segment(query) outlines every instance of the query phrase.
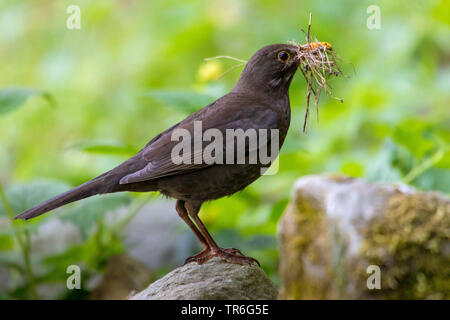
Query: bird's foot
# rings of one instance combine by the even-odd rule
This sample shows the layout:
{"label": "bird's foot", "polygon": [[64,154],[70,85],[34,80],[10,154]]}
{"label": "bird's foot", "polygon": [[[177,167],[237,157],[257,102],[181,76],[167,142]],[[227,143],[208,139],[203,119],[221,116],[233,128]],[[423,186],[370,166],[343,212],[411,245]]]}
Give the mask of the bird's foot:
{"label": "bird's foot", "polygon": [[255,259],[251,257],[248,257],[241,253],[241,251],[235,248],[218,248],[214,254],[213,252],[213,256],[217,256],[226,261],[230,263],[241,264],[250,264],[255,263],[259,266],[260,266],[259,262]]}
{"label": "bird's foot", "polygon": [[208,249],[205,249],[199,253],[186,259],[184,263],[184,265],[189,263],[192,262],[196,262],[199,264],[201,264],[205,262],[211,258],[211,257],[208,258],[211,249],[207,248]]}
{"label": "bird's foot", "polygon": [[218,257],[225,261],[230,263],[241,264],[249,264],[256,263],[260,265],[258,261],[251,257],[244,256],[238,249],[232,248],[217,248],[211,249],[209,248],[204,250],[198,254],[186,259],[185,264],[192,262],[195,262],[199,264],[202,264],[214,257]]}

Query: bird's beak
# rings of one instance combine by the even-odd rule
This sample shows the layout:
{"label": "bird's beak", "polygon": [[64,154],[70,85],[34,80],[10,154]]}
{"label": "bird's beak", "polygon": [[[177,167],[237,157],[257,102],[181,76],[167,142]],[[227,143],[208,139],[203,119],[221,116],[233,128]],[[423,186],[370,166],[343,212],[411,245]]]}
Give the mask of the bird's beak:
{"label": "bird's beak", "polygon": [[300,65],[301,60],[298,54],[296,53],[293,58],[291,63],[292,67],[293,68],[297,69]]}

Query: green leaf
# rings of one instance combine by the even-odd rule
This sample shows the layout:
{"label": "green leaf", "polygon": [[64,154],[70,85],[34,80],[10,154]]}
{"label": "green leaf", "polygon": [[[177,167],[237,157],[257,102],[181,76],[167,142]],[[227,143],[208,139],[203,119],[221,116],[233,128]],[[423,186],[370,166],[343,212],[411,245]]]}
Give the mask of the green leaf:
{"label": "green leaf", "polygon": [[49,104],[54,105],[54,101],[50,94],[44,91],[32,88],[22,87],[12,87],[8,88],[0,89],[0,114],[5,114],[13,111],[25,103],[29,97],[34,96],[38,96],[44,98]]}
{"label": "green leaf", "polygon": [[433,168],[429,168],[428,170],[424,172],[414,180],[414,184],[421,189],[426,190],[437,190],[450,195],[450,170],[446,169]]}
{"label": "green leaf", "polygon": [[184,113],[190,113],[194,112],[203,107],[211,103],[217,98],[212,95],[193,91],[162,90],[153,90],[145,94],[145,95],[154,99],[161,103],[162,103]]}
{"label": "green leaf", "polygon": [[128,156],[132,156],[139,152],[139,149],[131,145],[123,144],[119,142],[107,141],[87,141],[76,145],[72,148],[77,149],[85,152],[95,154],[111,155]]}
{"label": "green leaf", "polygon": [[393,135],[395,142],[406,147],[416,158],[420,159],[426,155],[427,153],[432,151],[436,144],[431,133],[429,124],[421,120],[417,119],[407,119],[398,124],[395,129]]}
{"label": "green leaf", "polygon": [[98,227],[94,233],[93,233],[81,244],[70,247],[65,251],[57,254],[45,257],[43,262],[51,268],[50,272],[46,276],[48,281],[50,279],[56,280],[59,278],[66,279],[67,275],[65,271],[68,265],[75,264],[82,264],[97,270],[103,266],[109,257],[123,252],[122,242],[115,232],[99,221]]}
{"label": "green leaf", "polygon": [[57,217],[63,221],[69,221],[77,225],[84,239],[88,238],[89,233],[97,222],[109,211],[115,210],[121,206],[128,205],[131,200],[130,196],[126,194],[108,194],[106,195],[96,196],[77,202],[75,206],[68,207]]}
{"label": "green leaf", "polygon": [[[40,181],[35,181],[24,184],[13,185],[6,190],[6,196],[15,214],[17,214],[57,195],[70,189],[69,185],[63,182],[48,180],[42,180]],[[2,203],[0,203],[0,215],[6,214]]]}
{"label": "green leaf", "polygon": [[[73,205],[64,206],[60,209],[61,213],[56,216],[64,221],[69,221],[75,223],[79,228],[81,234],[86,238],[89,232],[97,221],[107,212],[115,209],[130,202],[130,197],[126,194],[109,194],[90,198],[77,202]],[[14,185],[6,190],[6,196],[15,214],[17,214],[38,204],[70,189],[72,187],[65,183],[54,181],[47,181],[36,181],[20,185]],[[3,226],[0,230],[0,235],[12,235],[13,231],[35,230],[42,220],[40,219],[33,219],[19,225],[12,226]],[[0,202],[0,215],[5,215],[6,213],[2,204]]]}
{"label": "green leaf", "polygon": [[14,246],[14,241],[11,235],[5,234],[0,234],[0,251],[5,250],[9,250],[13,248]]}
{"label": "green leaf", "polygon": [[19,252],[7,252],[9,253],[4,253],[0,254],[0,265],[8,268],[16,270],[22,273],[24,273],[25,272],[22,265],[22,259],[23,259]]}
{"label": "green leaf", "polygon": [[344,162],[341,167],[341,172],[347,175],[354,177],[360,177],[363,175],[364,171],[364,166],[360,163],[358,161],[354,161],[350,160],[345,162]]}
{"label": "green leaf", "polygon": [[395,161],[395,156],[398,150],[398,146],[391,140],[387,139],[384,143],[381,149],[378,153],[371,161],[371,165],[366,167],[367,173],[366,171],[365,177],[370,181],[375,181],[387,183],[397,183],[401,181],[401,177],[402,175],[398,168],[393,165],[394,159]]}

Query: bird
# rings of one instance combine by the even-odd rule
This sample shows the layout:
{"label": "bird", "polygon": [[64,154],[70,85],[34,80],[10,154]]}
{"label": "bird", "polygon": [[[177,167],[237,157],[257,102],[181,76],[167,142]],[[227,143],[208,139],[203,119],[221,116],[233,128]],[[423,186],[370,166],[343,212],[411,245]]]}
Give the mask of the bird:
{"label": "bird", "polygon": [[[257,51],[246,64],[237,82],[231,91],[210,104],[193,113],[183,120],[157,135],[134,156],[112,169],[81,185],[48,200],[17,215],[16,219],[31,219],[62,206],[95,195],[129,191],[134,192],[158,192],[167,197],[176,199],[176,210],[179,216],[190,228],[204,247],[203,251],[186,259],[185,263],[195,262],[201,264],[214,257],[218,257],[226,262],[238,264],[259,264],[256,259],[243,255],[239,249],[219,247],[199,217],[199,212],[203,203],[231,195],[243,189],[263,175],[263,164],[259,160],[255,163],[210,163],[195,161],[191,163],[175,163],[171,157],[173,149],[178,142],[173,140],[172,135],[177,129],[194,134],[194,123],[201,121],[203,132],[209,129],[215,129],[224,134],[229,129],[277,130],[279,148],[281,148],[289,128],[291,116],[289,89],[293,77],[300,64],[297,45],[290,44],[273,44],[264,47]],[[245,158],[249,157],[249,146],[246,142]],[[257,149],[268,146],[270,138],[263,145],[258,145]]]}

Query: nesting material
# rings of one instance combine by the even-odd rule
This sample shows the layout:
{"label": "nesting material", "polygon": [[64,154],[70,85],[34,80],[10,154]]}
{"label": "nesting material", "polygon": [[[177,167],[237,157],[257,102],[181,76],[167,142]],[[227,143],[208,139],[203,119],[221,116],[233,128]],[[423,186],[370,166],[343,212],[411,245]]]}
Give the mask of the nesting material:
{"label": "nesting material", "polygon": [[309,23],[307,32],[301,30],[305,33],[307,43],[303,45],[293,41],[290,44],[297,46],[297,52],[300,63],[299,68],[307,83],[307,104],[303,127],[303,131],[305,133],[309,116],[309,109],[311,97],[311,92],[314,96],[316,109],[317,111],[317,120],[318,118],[318,107],[321,91],[324,90],[326,94],[342,102],[343,100],[332,95],[329,81],[332,76],[344,75],[336,62],[337,58],[332,46],[326,42],[319,42],[316,38],[315,41],[311,41],[311,23],[312,17],[310,13]]}
{"label": "nesting material", "polygon": [[[303,127],[303,132],[306,132],[307,124],[309,117],[311,94],[312,93],[314,97],[317,117],[319,120],[319,112],[318,108],[321,91],[324,90],[326,94],[338,100],[342,103],[343,99],[332,96],[331,87],[328,82],[332,77],[336,77],[340,75],[345,76],[337,63],[338,58],[331,44],[327,42],[319,42],[316,37],[314,41],[311,41],[311,29],[312,15],[310,14],[309,19],[308,32],[302,30],[306,37],[306,44],[301,44],[295,41],[288,42],[297,48],[297,54],[300,61],[299,68],[307,84],[307,103]],[[237,68],[245,65],[248,61],[229,56],[215,56],[217,57],[206,58],[205,61],[209,61],[224,58],[240,62],[223,73],[216,79],[219,79],[229,72]]]}

